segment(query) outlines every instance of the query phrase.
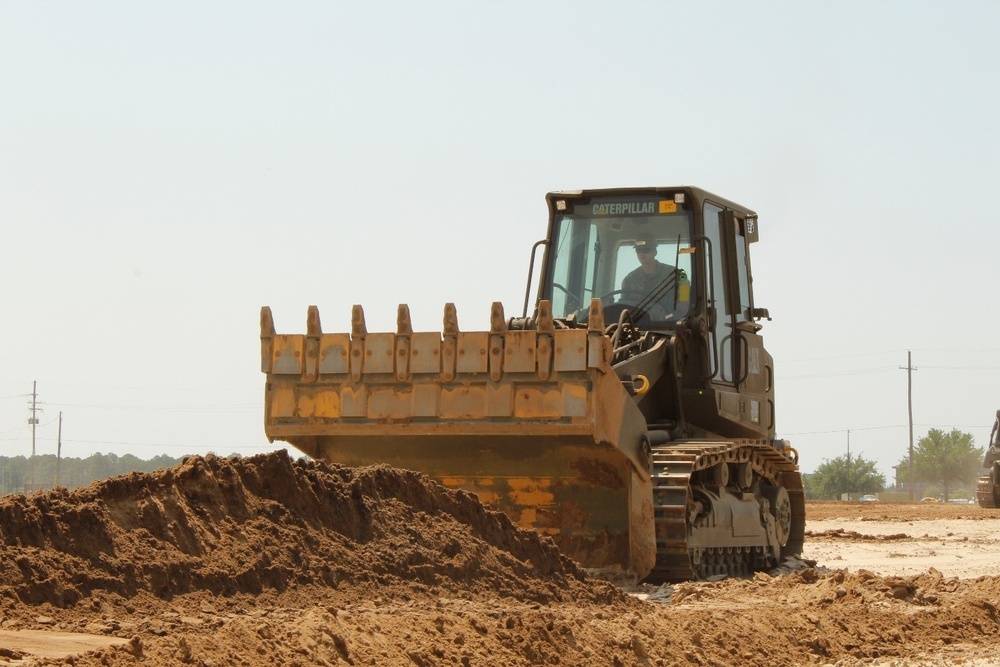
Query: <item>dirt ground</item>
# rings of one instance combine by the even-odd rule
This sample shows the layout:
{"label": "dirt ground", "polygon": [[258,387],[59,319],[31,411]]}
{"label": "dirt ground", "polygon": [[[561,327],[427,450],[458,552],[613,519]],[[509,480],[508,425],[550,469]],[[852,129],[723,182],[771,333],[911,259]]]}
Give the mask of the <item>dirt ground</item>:
{"label": "dirt ground", "polygon": [[251,458],[192,457],[173,469],[110,479],[80,490],[0,497],[0,665],[196,665],[201,667],[287,665],[491,665],[767,665],[1000,665],[1000,572],[1000,511],[954,504],[808,503],[805,559],[749,579],[621,588],[593,578],[559,553],[550,541],[518,528],[468,494],[448,491],[415,474],[386,467],[351,469],[291,459],[283,451]]}

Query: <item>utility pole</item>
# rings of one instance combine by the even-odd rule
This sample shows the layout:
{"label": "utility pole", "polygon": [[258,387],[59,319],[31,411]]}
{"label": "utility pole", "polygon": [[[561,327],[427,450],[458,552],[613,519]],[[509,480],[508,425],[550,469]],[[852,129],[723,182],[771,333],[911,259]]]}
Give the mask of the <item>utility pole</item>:
{"label": "utility pole", "polygon": [[909,469],[908,473],[909,487],[909,499],[912,503],[914,499],[914,466],[913,443],[913,421],[912,398],[912,371],[917,370],[912,364],[912,355],[910,350],[908,350],[907,360],[907,366],[898,368],[907,370],[908,400],[909,447]]}
{"label": "utility pole", "polygon": [[850,501],[851,499],[851,480],[850,437],[850,431],[848,428],[847,433],[847,500]]}
{"label": "utility pole", "polygon": [[35,464],[36,460],[36,428],[39,422],[37,414],[40,409],[38,406],[37,393],[37,381],[33,381],[33,387],[30,404],[31,416],[28,420],[32,427],[32,444],[31,463],[30,467],[31,473],[31,490],[33,493],[36,489]]}
{"label": "utility pole", "polygon": [[55,487],[59,487],[60,479],[61,451],[61,442],[62,420],[62,413],[60,410],[59,415],[58,427],[57,446],[57,462],[55,480]]}

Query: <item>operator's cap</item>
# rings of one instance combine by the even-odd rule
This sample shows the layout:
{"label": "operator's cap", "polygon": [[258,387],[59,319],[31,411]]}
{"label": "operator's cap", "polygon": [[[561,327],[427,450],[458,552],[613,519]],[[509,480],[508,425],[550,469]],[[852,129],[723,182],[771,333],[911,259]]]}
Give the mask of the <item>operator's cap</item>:
{"label": "operator's cap", "polygon": [[635,243],[635,251],[649,250],[650,249],[655,250],[657,246],[657,243],[654,237],[648,231],[638,234]]}

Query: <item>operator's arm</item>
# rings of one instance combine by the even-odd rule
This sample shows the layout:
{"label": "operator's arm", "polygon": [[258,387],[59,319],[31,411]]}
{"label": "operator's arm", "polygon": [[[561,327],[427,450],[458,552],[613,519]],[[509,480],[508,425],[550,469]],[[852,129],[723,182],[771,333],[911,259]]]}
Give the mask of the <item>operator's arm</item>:
{"label": "operator's arm", "polygon": [[622,288],[619,302],[634,305],[643,297],[637,284],[638,280],[634,271],[626,275],[622,282]]}

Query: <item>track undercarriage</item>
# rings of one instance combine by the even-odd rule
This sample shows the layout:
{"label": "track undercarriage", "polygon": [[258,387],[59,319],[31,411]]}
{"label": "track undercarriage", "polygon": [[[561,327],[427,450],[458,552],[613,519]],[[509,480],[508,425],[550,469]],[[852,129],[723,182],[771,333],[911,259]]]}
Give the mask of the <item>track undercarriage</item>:
{"label": "track undercarriage", "polygon": [[981,476],[978,481],[976,495],[979,506],[986,508],[995,508],[999,506],[998,499],[998,486],[996,476],[996,468],[995,466],[988,475]]}
{"label": "track undercarriage", "polygon": [[800,474],[794,462],[764,441],[696,441],[690,440],[653,447],[653,496],[657,553],[656,565],[646,580],[651,582],[680,581],[710,577],[714,575],[746,576],[755,571],[774,567],[787,555],[799,555],[803,543],[805,519],[804,498]]}

